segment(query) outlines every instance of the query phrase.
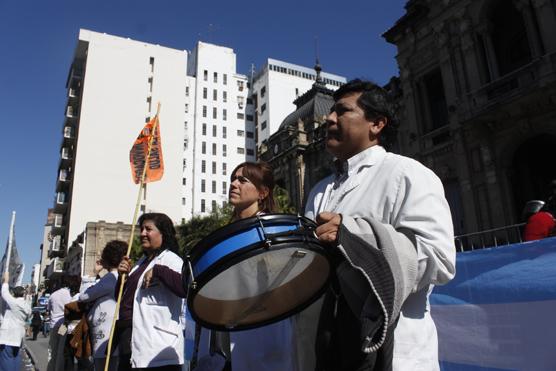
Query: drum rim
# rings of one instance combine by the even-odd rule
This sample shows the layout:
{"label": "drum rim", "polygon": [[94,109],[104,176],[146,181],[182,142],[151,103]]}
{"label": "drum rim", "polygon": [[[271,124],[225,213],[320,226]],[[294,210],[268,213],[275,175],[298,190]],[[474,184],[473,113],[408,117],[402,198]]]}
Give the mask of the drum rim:
{"label": "drum rim", "polygon": [[[214,267],[208,268],[195,279],[197,286],[195,289],[188,287],[187,303],[188,309],[194,320],[206,328],[214,330],[233,332],[251,329],[265,326],[277,322],[303,310],[314,302],[323,294],[327,287],[332,273],[333,266],[328,251],[316,242],[317,240],[310,241],[304,240],[308,243],[303,248],[312,251],[324,257],[328,265],[328,274],[321,287],[305,302],[296,306],[279,316],[250,325],[239,325],[233,328],[229,328],[225,326],[212,324],[198,317],[193,305],[193,300],[199,291],[212,279],[234,265],[247,259],[265,252],[269,250],[261,247],[265,241],[260,241],[249,245],[237,250],[223,257],[214,263]],[[270,250],[278,250],[289,248],[292,242],[297,242],[301,239],[293,239],[279,245],[273,246]],[[183,279],[188,282],[188,277],[184,274]],[[224,258],[227,259],[223,262]]]}
{"label": "drum rim", "polygon": [[188,255],[191,263],[194,265],[210,248],[226,239],[232,234],[252,228],[260,220],[270,222],[289,221],[287,220],[295,219],[298,223],[300,222],[304,225],[308,225],[312,227],[316,227],[316,224],[312,220],[300,215],[280,213],[269,213],[255,216],[248,218],[238,220],[217,229],[213,232],[199,241],[190,251]]}

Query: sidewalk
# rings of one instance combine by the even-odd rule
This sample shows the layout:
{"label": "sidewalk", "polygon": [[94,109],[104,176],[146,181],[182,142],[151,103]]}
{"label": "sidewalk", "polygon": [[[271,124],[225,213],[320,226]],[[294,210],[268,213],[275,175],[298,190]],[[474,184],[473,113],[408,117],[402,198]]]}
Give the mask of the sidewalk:
{"label": "sidewalk", "polygon": [[[25,362],[27,357],[24,353],[22,356],[22,370],[30,370],[45,371],[47,367],[48,361],[48,344],[49,338],[39,334],[36,340],[26,339],[24,342],[24,347],[28,356],[30,362]],[[33,366],[29,367],[29,363]]]}

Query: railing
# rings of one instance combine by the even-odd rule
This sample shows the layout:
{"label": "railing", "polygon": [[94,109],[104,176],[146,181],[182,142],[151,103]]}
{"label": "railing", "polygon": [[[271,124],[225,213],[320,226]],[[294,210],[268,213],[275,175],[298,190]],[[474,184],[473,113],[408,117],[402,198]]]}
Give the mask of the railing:
{"label": "railing", "polygon": [[503,245],[508,245],[523,242],[522,233],[523,228],[526,223],[520,223],[513,225],[477,232],[456,236],[455,241],[456,248],[460,251],[465,251],[478,249],[482,249],[488,247],[497,247]]}

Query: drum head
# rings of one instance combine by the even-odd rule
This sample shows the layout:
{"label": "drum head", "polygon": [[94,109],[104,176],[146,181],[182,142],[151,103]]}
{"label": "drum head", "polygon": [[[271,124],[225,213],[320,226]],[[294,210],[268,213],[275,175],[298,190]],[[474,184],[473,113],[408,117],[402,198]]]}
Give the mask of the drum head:
{"label": "drum head", "polygon": [[[206,328],[227,331],[236,331],[259,327],[281,320],[305,308],[320,296],[324,290],[329,277],[331,268],[327,255],[317,239],[310,234],[298,234],[287,237],[282,236],[269,245],[262,241],[251,242],[246,246],[241,246],[235,251],[220,259],[210,267],[201,271],[198,277],[195,277],[196,284],[194,288],[189,287],[188,306],[194,319]],[[202,253],[197,250],[194,265],[197,261],[199,266],[213,252],[208,245],[216,246],[211,249],[218,250],[218,243],[222,243],[221,233],[217,233],[209,245],[205,240],[200,245]],[[251,236],[246,231],[253,227],[243,223],[241,228],[235,228],[235,236],[230,236],[228,240],[236,241],[238,236]],[[284,223],[284,217],[267,217],[273,223]],[[287,216],[293,218],[292,224],[297,228],[299,224],[299,217]],[[303,219],[303,223],[311,222]]]}

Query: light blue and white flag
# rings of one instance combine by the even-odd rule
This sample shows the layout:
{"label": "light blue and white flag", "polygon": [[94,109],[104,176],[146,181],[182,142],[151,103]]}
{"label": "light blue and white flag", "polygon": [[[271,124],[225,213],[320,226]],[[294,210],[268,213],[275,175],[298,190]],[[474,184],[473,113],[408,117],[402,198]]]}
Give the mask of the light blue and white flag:
{"label": "light blue and white flag", "polygon": [[456,278],[447,285],[436,287],[430,299],[432,307],[431,312],[437,326],[439,339],[439,355],[442,371],[497,371],[518,370],[551,371],[556,370],[556,243],[556,237],[542,240],[457,254]]}

